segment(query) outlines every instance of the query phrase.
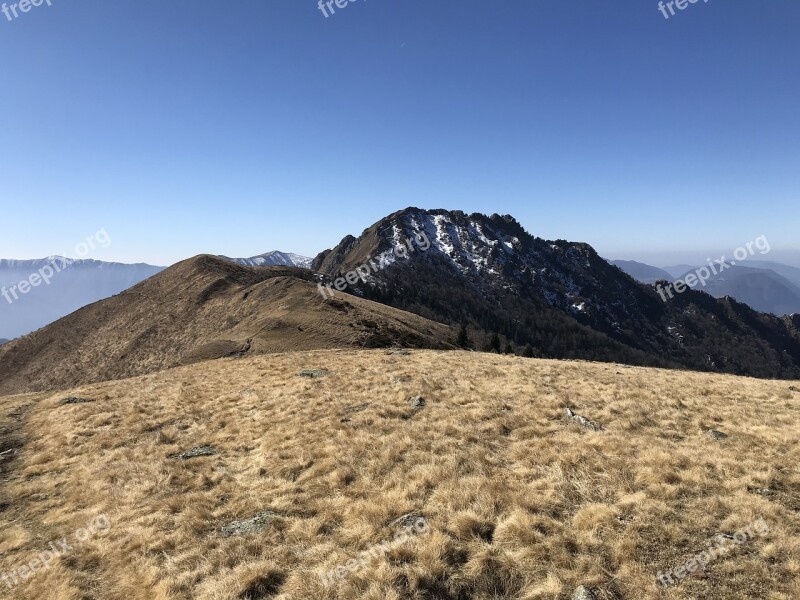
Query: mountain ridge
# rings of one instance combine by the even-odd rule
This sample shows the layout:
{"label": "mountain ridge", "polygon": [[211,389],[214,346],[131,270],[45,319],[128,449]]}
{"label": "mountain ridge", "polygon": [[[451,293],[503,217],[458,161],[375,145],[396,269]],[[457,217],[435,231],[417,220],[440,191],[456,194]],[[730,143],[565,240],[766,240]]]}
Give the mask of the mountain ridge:
{"label": "mountain ridge", "polygon": [[351,296],[325,301],[317,290],[317,276],[309,270],[293,267],[246,267],[206,254],[181,262],[115,296],[91,304],[35,332],[0,346],[0,394],[47,390],[142,375],[203,360],[297,350],[402,346],[429,348],[451,348],[454,335],[448,327],[393,308]]}
{"label": "mountain ridge", "polygon": [[302,268],[310,268],[312,258],[293,253],[288,253],[280,251],[272,251],[248,258],[231,258],[224,256],[220,257],[244,266],[292,266]]}

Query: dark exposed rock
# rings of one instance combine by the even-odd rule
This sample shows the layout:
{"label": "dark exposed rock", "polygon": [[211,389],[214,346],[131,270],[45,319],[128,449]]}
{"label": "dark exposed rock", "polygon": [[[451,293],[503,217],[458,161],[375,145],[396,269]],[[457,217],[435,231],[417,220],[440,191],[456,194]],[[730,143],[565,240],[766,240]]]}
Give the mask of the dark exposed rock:
{"label": "dark exposed rock", "polygon": [[95,400],[78,397],[72,396],[68,396],[60,401],[59,404],[62,405],[80,404],[85,403],[91,403]]}
{"label": "dark exposed rock", "polygon": [[706,433],[706,435],[713,439],[718,440],[723,440],[729,437],[726,433],[713,429],[709,429]]}

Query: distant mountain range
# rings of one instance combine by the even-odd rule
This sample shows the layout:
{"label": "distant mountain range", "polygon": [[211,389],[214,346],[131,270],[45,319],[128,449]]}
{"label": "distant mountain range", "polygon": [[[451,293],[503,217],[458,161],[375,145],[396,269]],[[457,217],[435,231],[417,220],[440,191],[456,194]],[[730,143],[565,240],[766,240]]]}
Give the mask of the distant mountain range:
{"label": "distant mountain range", "polygon": [[[703,291],[717,298],[729,296],[761,312],[770,313],[780,316],[800,313],[800,269],[788,265],[767,261],[749,260],[734,266],[730,265],[708,279],[704,285],[697,283],[692,287],[696,290]],[[678,265],[661,269],[640,262],[613,260],[612,263],[640,282],[651,284],[660,280],[673,281],[678,279],[685,280],[686,275],[695,272],[697,268],[689,265]]]}
{"label": "distant mountain range", "polygon": [[80,260],[70,260],[59,257],[49,257],[44,259],[26,260],[16,260],[0,259],[0,325],[0,336],[11,339],[27,334],[98,300],[112,296],[161,271],[163,267],[141,264],[123,264],[84,259]]}
{"label": "distant mountain range", "polygon": [[[94,302],[110,297],[162,271],[164,267],[143,264],[126,264],[89,260],[77,260],[49,257],[44,259],[26,260],[0,259],[0,293],[5,286],[5,295],[0,295],[0,335],[12,339],[31,332]],[[252,258],[226,259],[245,266],[293,266],[306,268],[310,266],[311,259],[296,254],[273,251]],[[49,284],[33,279],[37,285],[22,286],[30,290],[21,294],[17,286],[44,268],[56,271],[53,265],[60,267],[62,263],[66,266],[49,278]]]}
{"label": "distant mountain range", "polygon": [[654,283],[660,280],[666,280],[670,281],[674,278],[670,273],[663,269],[639,262],[627,260],[614,260],[609,262],[618,267],[635,279],[643,283],[649,284]]}
{"label": "distant mountain range", "polygon": [[[304,264],[304,258],[276,252],[245,260],[204,255],[176,264],[116,296],[91,304],[27,336],[0,346],[0,393],[31,389],[49,389],[141,374],[200,360],[297,349],[399,346],[447,349],[455,346],[552,358],[593,360],[777,378],[800,378],[800,315],[782,318],[759,312],[729,296],[720,299],[691,289],[664,303],[653,285],[643,284],[599,256],[589,244],[533,237],[511,216],[407,208],[378,221],[359,236],[346,235],[338,245],[315,256],[309,268],[260,265],[281,261]],[[81,267],[91,274],[113,271],[103,263],[89,262]],[[28,275],[39,264],[27,264],[8,279],[15,282]],[[770,270],[772,283],[786,287],[787,278]],[[640,274],[651,276],[655,271],[634,264]],[[63,286],[73,278],[60,273]],[[743,272],[742,283],[752,274]]]}

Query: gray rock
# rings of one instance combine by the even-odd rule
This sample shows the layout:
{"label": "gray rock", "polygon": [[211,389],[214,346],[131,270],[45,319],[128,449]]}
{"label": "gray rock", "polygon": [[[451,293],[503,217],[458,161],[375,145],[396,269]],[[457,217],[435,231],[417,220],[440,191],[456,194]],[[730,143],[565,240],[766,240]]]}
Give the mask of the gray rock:
{"label": "gray rock", "polygon": [[70,396],[63,399],[58,403],[61,405],[69,405],[74,404],[91,403],[95,400],[71,396]]}
{"label": "gray rock", "polygon": [[352,422],[352,419],[351,419],[347,417],[343,417],[339,419],[340,424],[341,423],[347,423]]}
{"label": "gray rock", "polygon": [[795,386],[789,386],[788,390],[795,392],[800,392],[800,388],[799,388]]}
{"label": "gray rock", "polygon": [[222,535],[229,537],[247,535],[259,532],[264,529],[277,517],[276,513],[269,511],[262,511],[249,519],[233,521],[220,529]]}
{"label": "gray rock", "polygon": [[602,429],[599,424],[581,415],[579,415],[569,408],[565,408],[565,417],[569,420],[585,428],[595,431],[599,431]]}
{"label": "gray rock", "polygon": [[572,596],[572,600],[597,600],[596,596],[591,590],[591,589],[584,585],[582,585],[576,588]]}
{"label": "gray rock", "polygon": [[423,515],[417,512],[412,512],[404,515],[392,521],[389,526],[393,528],[409,528],[414,526],[420,519],[424,519]]}
{"label": "gray rock", "polygon": [[723,440],[729,437],[726,433],[714,429],[710,429],[705,433],[711,438],[717,440]]}
{"label": "gray rock", "polygon": [[171,455],[172,458],[179,458],[185,460],[197,457],[208,456],[212,456],[216,454],[216,450],[212,447],[207,445],[193,447],[189,450]]}
{"label": "gray rock", "polygon": [[318,378],[322,378],[328,375],[329,371],[325,369],[309,369],[303,370],[297,376],[310,378],[314,379]]}
{"label": "gray rock", "polygon": [[413,410],[420,410],[427,404],[423,397],[418,395],[413,397],[409,400],[409,404]]}
{"label": "gray rock", "polygon": [[410,354],[412,353],[407,350],[403,349],[394,349],[387,352],[386,353],[387,355],[402,356],[407,356],[412,355]]}

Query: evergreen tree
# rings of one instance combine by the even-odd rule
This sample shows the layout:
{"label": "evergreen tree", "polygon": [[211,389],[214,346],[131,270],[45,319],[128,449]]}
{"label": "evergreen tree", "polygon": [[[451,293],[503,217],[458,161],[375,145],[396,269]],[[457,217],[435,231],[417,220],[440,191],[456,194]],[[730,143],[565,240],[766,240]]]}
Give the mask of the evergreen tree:
{"label": "evergreen tree", "polygon": [[462,323],[456,342],[459,347],[466,349],[471,349],[472,345],[466,328],[466,325]]}
{"label": "evergreen tree", "polygon": [[494,333],[492,337],[489,345],[491,350],[498,353],[500,352],[500,343],[501,345],[500,339],[497,333]]}

